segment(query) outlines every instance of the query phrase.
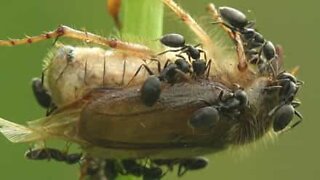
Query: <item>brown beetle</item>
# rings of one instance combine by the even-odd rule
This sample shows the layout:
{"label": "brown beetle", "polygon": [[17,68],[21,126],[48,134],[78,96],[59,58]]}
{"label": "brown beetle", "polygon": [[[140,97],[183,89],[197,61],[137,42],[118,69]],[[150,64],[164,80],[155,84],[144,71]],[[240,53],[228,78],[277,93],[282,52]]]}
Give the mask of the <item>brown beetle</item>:
{"label": "brown beetle", "polygon": [[268,116],[268,112],[276,105],[277,101],[271,101],[267,98],[259,97],[269,80],[265,78],[258,78],[248,92],[250,106],[241,107],[241,114],[220,110],[220,119],[211,128],[199,129],[190,127],[188,123],[194,112],[203,107],[210,105],[219,105],[227,95],[230,100],[232,90],[217,82],[205,80],[183,83],[178,83],[164,88],[158,102],[153,107],[148,107],[141,101],[139,87],[135,87],[124,89],[111,89],[103,88],[95,89],[81,99],[57,110],[50,116],[29,123],[29,128],[1,119],[0,124],[0,130],[11,142],[29,142],[43,140],[56,137],[80,144],[84,150],[95,157],[112,158],[140,158],[144,157],[161,158],[174,158],[196,156],[225,149],[231,145],[243,144],[254,141],[265,134],[271,128],[272,118]]}

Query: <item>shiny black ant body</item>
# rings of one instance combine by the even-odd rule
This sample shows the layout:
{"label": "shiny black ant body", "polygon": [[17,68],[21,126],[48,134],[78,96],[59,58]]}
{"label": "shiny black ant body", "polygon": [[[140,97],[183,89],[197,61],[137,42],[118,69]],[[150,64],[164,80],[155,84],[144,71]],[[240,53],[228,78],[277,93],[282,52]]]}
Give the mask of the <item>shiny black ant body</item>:
{"label": "shiny black ant body", "polygon": [[202,108],[201,108],[194,112],[191,118],[188,122],[190,127],[200,129],[204,129],[211,128],[219,121],[220,117],[219,112],[217,109],[217,108],[211,106],[207,106]]}
{"label": "shiny black ant body", "polygon": [[31,83],[33,93],[36,99],[36,100],[40,106],[46,109],[47,109],[46,116],[50,115],[57,107],[56,106],[52,101],[52,99],[50,95],[43,85],[43,75],[42,78],[33,78],[32,81],[32,85]]}
{"label": "shiny black ant body", "polygon": [[42,79],[38,78],[33,78],[32,81],[32,90],[37,101],[39,105],[43,107],[44,108],[49,108],[51,104],[52,100],[50,95],[48,94],[47,90],[43,87],[43,83]]}
{"label": "shiny black ant body", "polygon": [[223,22],[219,22],[221,23],[228,28],[233,31],[237,31],[241,33],[245,28],[249,28],[253,26],[255,24],[251,21],[248,21],[248,20],[245,14],[244,14],[240,11],[234,8],[228,7],[219,7],[219,12],[221,19],[222,17]]}
{"label": "shiny black ant body", "polygon": [[138,177],[142,176],[143,178],[143,180],[160,180],[164,175],[161,168],[157,167],[147,167],[136,162],[136,160],[130,159],[126,159],[128,160],[123,160],[121,161],[125,172],[124,174],[130,174]]}
{"label": "shiny black ant body", "polygon": [[273,130],[276,132],[280,131],[286,128],[290,123],[295,115],[299,117],[301,119],[289,127],[292,128],[293,128],[302,122],[303,117],[302,116],[299,112],[295,110],[299,103],[298,104],[294,104],[290,103],[292,104],[285,104],[279,107],[275,113],[274,114],[275,118],[274,119],[273,126]]}
{"label": "shiny black ant body", "polygon": [[271,91],[275,90],[279,90],[279,94],[280,104],[272,109],[269,113],[269,116],[275,116],[274,121],[273,128],[275,132],[281,131],[282,130],[286,128],[290,123],[295,115],[300,118],[299,119],[299,120],[289,127],[292,128],[296,126],[302,122],[303,118],[302,114],[298,112],[298,111],[294,109],[299,106],[301,102],[294,101],[294,97],[295,97],[300,87],[303,83],[302,81],[297,80],[295,76],[287,72],[282,72],[277,75],[275,83],[278,85],[274,86],[267,87],[267,90]]}
{"label": "shiny black ant body", "polygon": [[49,148],[41,148],[43,149],[28,150],[30,151],[26,152],[25,157],[31,160],[43,160],[47,159],[48,160],[53,159],[57,161],[62,161],[68,164],[74,164],[80,161],[82,155],[81,153],[67,154],[57,149]]}

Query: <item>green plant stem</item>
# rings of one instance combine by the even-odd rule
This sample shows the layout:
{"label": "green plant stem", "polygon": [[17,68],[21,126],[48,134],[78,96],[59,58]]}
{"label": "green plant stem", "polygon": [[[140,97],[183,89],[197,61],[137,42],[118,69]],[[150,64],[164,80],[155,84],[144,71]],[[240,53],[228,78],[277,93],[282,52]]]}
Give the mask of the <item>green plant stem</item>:
{"label": "green plant stem", "polygon": [[[141,41],[147,45],[152,48],[157,48],[157,44],[154,40],[158,39],[162,36],[163,26],[163,8],[164,10],[163,4],[161,0],[122,0],[123,18],[123,22],[121,32],[121,36],[128,41]],[[125,176],[119,175],[115,180],[139,180],[142,178],[131,176]],[[95,180],[95,177],[91,177],[90,180]],[[98,176],[96,178],[100,179]]]}
{"label": "green plant stem", "polygon": [[121,35],[128,40],[142,40],[146,42],[154,42],[148,45],[152,48],[156,48],[155,46],[154,40],[158,39],[161,37],[163,29],[163,5],[162,1],[158,0],[123,0],[122,9],[123,7],[123,24],[121,32]]}

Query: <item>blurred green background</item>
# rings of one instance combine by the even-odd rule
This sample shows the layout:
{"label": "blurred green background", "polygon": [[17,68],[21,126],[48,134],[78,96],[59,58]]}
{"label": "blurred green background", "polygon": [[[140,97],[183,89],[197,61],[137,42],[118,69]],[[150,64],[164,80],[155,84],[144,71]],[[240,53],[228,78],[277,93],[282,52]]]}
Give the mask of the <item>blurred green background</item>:
{"label": "blurred green background", "polygon": [[[266,146],[260,145],[244,153],[235,153],[225,152],[210,156],[210,166],[202,171],[187,173],[183,179],[222,179],[227,180],[240,179],[253,180],[257,179],[264,180],[297,180],[304,179],[313,180],[320,179],[320,130],[320,122],[316,113],[318,105],[320,86],[317,73],[320,63],[318,58],[320,17],[319,10],[320,1],[312,0],[297,1],[281,0],[258,1],[254,0],[216,0],[215,4],[221,6],[225,5],[235,7],[243,11],[251,10],[249,17],[256,19],[258,28],[266,38],[284,47],[286,68],[291,68],[300,65],[299,79],[304,80],[305,84],[299,94],[299,98],[304,103],[298,110],[304,114],[305,120],[302,125],[280,137],[275,143],[270,143]],[[25,34],[32,35],[48,30],[53,30],[60,24],[65,24],[79,29],[84,28],[89,31],[106,36],[115,29],[113,24],[105,9],[105,0],[87,1],[61,0],[49,1],[31,0],[27,1],[7,0],[0,0],[0,39],[21,37]],[[0,81],[1,87],[0,100],[0,116],[16,122],[22,123],[43,116],[44,112],[36,103],[31,92],[30,79],[41,74],[42,60],[54,42],[49,40],[44,42],[31,45],[12,47],[0,47]],[[11,179],[15,180],[26,179],[68,180],[77,179],[78,175],[78,166],[69,166],[62,163],[29,161],[24,158],[24,152],[30,147],[26,144],[13,144],[7,141],[4,137],[0,135],[0,179]],[[180,5],[196,17],[201,17],[206,14],[205,10],[208,0],[179,0]],[[169,12],[165,14],[165,32],[178,32],[186,35],[191,39],[193,34]],[[165,179],[177,179],[174,175],[170,175]]]}

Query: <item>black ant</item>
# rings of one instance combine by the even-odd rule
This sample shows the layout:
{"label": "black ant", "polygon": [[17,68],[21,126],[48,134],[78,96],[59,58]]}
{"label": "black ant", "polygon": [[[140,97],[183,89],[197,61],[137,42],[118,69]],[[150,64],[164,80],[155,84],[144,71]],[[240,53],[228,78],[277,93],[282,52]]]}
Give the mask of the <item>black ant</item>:
{"label": "black ant", "polygon": [[38,160],[53,159],[57,161],[62,161],[68,164],[74,164],[80,161],[81,157],[82,157],[82,153],[67,154],[57,149],[49,148],[41,148],[43,149],[28,150],[30,151],[26,152],[25,157],[31,160]]}
{"label": "black ant", "polygon": [[126,160],[122,160],[122,165],[124,169],[125,173],[122,174],[131,174],[138,177],[142,176],[143,178],[143,180],[154,180],[161,179],[164,175],[161,168],[157,167],[147,167],[136,162],[137,161],[132,159],[128,159]]}
{"label": "black ant", "polygon": [[299,117],[299,121],[298,121],[289,127],[293,128],[302,122],[303,117],[301,113],[294,109],[299,106],[301,102],[294,101],[294,98],[298,92],[299,89],[303,82],[299,80],[293,75],[287,72],[282,72],[277,75],[275,82],[279,85],[267,87],[266,90],[279,90],[280,104],[272,109],[269,113],[269,117],[270,116],[274,115],[275,117],[273,127],[274,131],[277,132],[287,127],[287,126],[292,120],[294,116],[295,115]]}

